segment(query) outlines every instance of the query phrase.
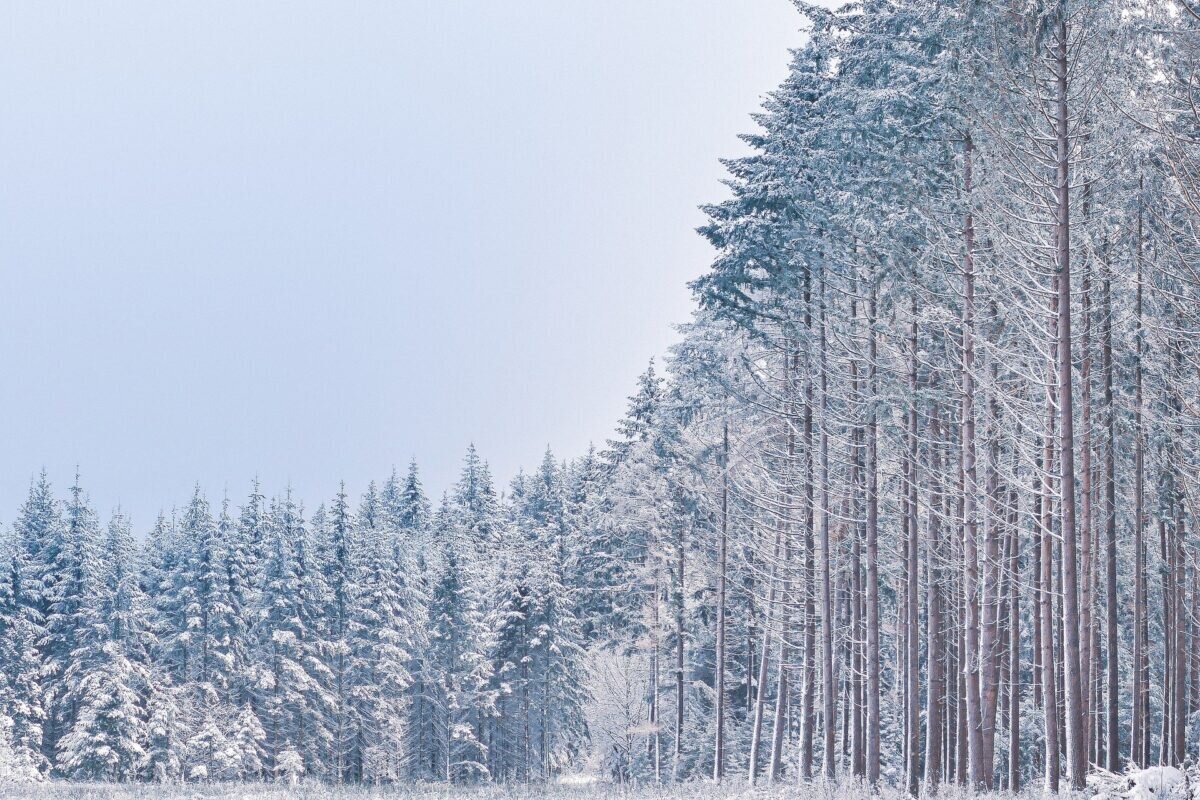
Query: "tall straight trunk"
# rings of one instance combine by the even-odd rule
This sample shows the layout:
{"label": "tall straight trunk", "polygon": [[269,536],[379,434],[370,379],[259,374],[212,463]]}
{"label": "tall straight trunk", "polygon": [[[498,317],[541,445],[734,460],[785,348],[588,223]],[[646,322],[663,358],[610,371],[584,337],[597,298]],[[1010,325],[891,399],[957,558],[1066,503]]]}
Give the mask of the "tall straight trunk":
{"label": "tall straight trunk", "polygon": [[[1046,385],[1045,428],[1040,459],[1042,482],[1041,486],[1039,531],[1038,612],[1041,622],[1041,678],[1044,718],[1044,773],[1046,791],[1057,793],[1059,787],[1061,763],[1058,661],[1055,650],[1056,628],[1054,573],[1055,547],[1053,524],[1057,386],[1053,379],[1057,371],[1053,365],[1054,359],[1050,358]],[[1051,292],[1051,329],[1055,330],[1057,323],[1057,307],[1060,299],[1056,290]],[[1057,289],[1057,275],[1053,289]]]}
{"label": "tall straight trunk", "polygon": [[[1062,601],[1063,596],[1062,573],[1062,552],[1061,541],[1056,539],[1054,543],[1053,601],[1056,605],[1054,618],[1056,650],[1055,679],[1057,694],[1057,711],[1058,717],[1057,728],[1059,732],[1059,752],[1064,755],[1066,751],[1065,691],[1063,658],[1065,637]],[[1057,489],[1061,494],[1061,486]]]}
{"label": "tall straight trunk", "polygon": [[649,719],[652,732],[652,738],[649,744],[652,763],[656,783],[661,783],[661,740],[660,729],[659,666],[659,612],[660,590],[659,577],[656,572],[653,588],[653,594],[651,606],[651,629],[650,644],[651,648],[650,667],[650,696]]}
{"label": "tall straight trunk", "polygon": [[820,530],[821,554],[822,683],[823,707],[822,720],[824,741],[823,756],[823,771],[826,778],[831,780],[836,777],[836,690],[834,670],[832,580],[832,557],[830,545],[830,514],[828,416],[829,411],[827,355],[826,293],[824,277],[822,275],[821,286],[820,352],[821,413],[820,420],[820,457],[821,517]]}
{"label": "tall straight trunk", "polygon": [[[1044,765],[1045,787],[1048,792],[1057,793],[1059,786],[1060,756],[1059,749],[1058,711],[1054,645],[1054,617],[1052,580],[1053,558],[1053,537],[1049,529],[1050,507],[1050,494],[1053,490],[1049,472],[1052,468],[1052,444],[1046,444],[1043,457],[1046,473],[1043,477],[1043,513],[1041,522],[1037,595],[1038,611],[1042,627],[1041,650],[1041,676],[1044,718]],[[1046,443],[1053,442],[1053,425],[1048,424]]]}
{"label": "tall straight trunk", "polygon": [[673,601],[675,608],[675,687],[676,703],[674,748],[672,767],[674,780],[678,780],[682,757],[682,746],[684,734],[685,706],[685,672],[686,650],[685,610],[686,584],[685,580],[686,552],[683,524],[677,523],[677,530],[675,542],[676,552],[676,583]]}
{"label": "tall straight trunk", "polygon": [[1189,683],[1190,691],[1188,705],[1189,714],[1200,709],[1200,631],[1196,620],[1200,620],[1200,571],[1193,566],[1191,577],[1191,607],[1189,617],[1189,632],[1190,650],[1189,669],[1190,679]]}
{"label": "tall straight trunk", "polygon": [[752,715],[756,694],[755,689],[757,654],[756,644],[758,633],[758,613],[755,592],[757,583],[756,576],[759,570],[755,556],[754,549],[750,548],[746,553],[747,575],[745,582],[746,609],[744,615],[746,621],[745,638],[746,665],[744,673],[747,681],[746,702],[746,715]]}
{"label": "tall straight trunk", "polygon": [[1190,654],[1187,637],[1189,625],[1185,600],[1186,572],[1184,547],[1186,535],[1184,516],[1184,501],[1178,489],[1176,498],[1173,549],[1173,595],[1175,627],[1172,633],[1175,658],[1174,662],[1172,731],[1173,753],[1172,765],[1182,765],[1186,757],[1187,701],[1187,667]]}
{"label": "tall straight trunk", "polygon": [[1167,520],[1159,516],[1158,523],[1160,558],[1164,566],[1160,571],[1162,601],[1163,659],[1163,706],[1159,742],[1159,764],[1168,764],[1173,758],[1171,735],[1173,706],[1174,652],[1174,638],[1173,633],[1175,629],[1173,593],[1172,588],[1174,574],[1173,570],[1172,555],[1168,542]]}
{"label": "tall straight trunk", "polygon": [[[1136,286],[1135,309],[1136,328],[1135,335],[1134,463],[1134,575],[1135,593],[1132,702],[1131,719],[1131,762],[1142,768],[1149,765],[1149,749],[1148,722],[1149,700],[1148,675],[1149,669],[1147,648],[1148,638],[1146,567],[1145,553],[1144,464],[1145,435],[1143,429],[1143,375],[1142,364],[1144,332],[1142,326],[1143,296],[1142,273],[1143,241],[1143,211],[1139,202],[1136,238]],[[1139,190],[1142,183],[1139,177]]]}
{"label": "tall straight trunk", "polygon": [[1032,491],[1033,504],[1031,513],[1033,552],[1031,559],[1035,594],[1031,617],[1033,622],[1032,641],[1032,679],[1034,708],[1041,710],[1045,704],[1042,692],[1042,638],[1049,632],[1044,632],[1041,624],[1040,604],[1036,595],[1043,583],[1041,556],[1041,539],[1049,533],[1042,528],[1044,497],[1044,479],[1043,470],[1050,469],[1044,458],[1044,452],[1039,441],[1035,463]]}
{"label": "tall straight trunk", "polygon": [[942,556],[940,537],[940,515],[942,511],[940,420],[940,412],[935,406],[930,412],[930,431],[931,447],[929,477],[930,491],[928,526],[926,597],[927,610],[926,623],[928,678],[926,696],[926,737],[924,782],[926,793],[930,795],[936,794],[940,782],[942,765],[941,757],[943,748],[944,666],[942,618],[941,573],[938,565]]}
{"label": "tall straight trunk", "polygon": [[1119,641],[1117,583],[1116,473],[1115,466],[1116,434],[1116,415],[1114,401],[1114,371],[1112,338],[1111,269],[1106,259],[1103,286],[1103,338],[1102,361],[1106,432],[1104,472],[1104,517],[1106,554],[1105,585],[1106,721],[1105,768],[1114,773],[1121,771],[1119,715]]}
{"label": "tall straight trunk", "polygon": [[[777,670],[777,685],[776,702],[773,721],[769,771],[768,776],[769,782],[773,784],[781,778],[782,774],[785,721],[786,710],[789,698],[788,665],[790,658],[790,651],[788,643],[787,618],[788,614],[785,609],[781,623],[785,629],[780,635],[779,651],[779,662]],[[791,548],[785,545],[785,552],[790,559]],[[787,604],[785,599],[784,607],[786,610]]]}
{"label": "tall straight trunk", "polygon": [[[850,482],[846,497],[847,511],[843,516],[852,531],[850,591],[851,613],[850,661],[851,665],[851,768],[853,776],[865,778],[867,769],[866,738],[866,608],[862,563],[862,544],[866,527],[863,503],[865,491],[864,448],[867,433],[861,415],[852,429],[849,444]],[[861,406],[864,402],[859,360],[852,358],[850,362],[850,397]],[[858,281],[856,275],[852,278],[850,292],[850,330],[858,332]]]}
{"label": "tall straight trunk", "polygon": [[720,784],[724,776],[725,757],[726,675],[726,634],[729,494],[728,468],[729,448],[729,425],[727,419],[722,425],[722,446],[720,459],[721,479],[721,513],[717,560],[716,668],[715,689],[715,731],[713,781]]}
{"label": "tall straight trunk", "polygon": [[761,654],[758,663],[758,675],[754,702],[749,759],[748,778],[751,785],[756,783],[760,766],[762,733],[767,697],[769,654],[771,647],[771,635],[776,613],[778,573],[781,555],[782,539],[782,527],[777,524],[772,555],[766,613],[763,629]]}
{"label": "tall straight trunk", "polygon": [[[955,518],[958,522],[954,563],[956,572],[955,603],[959,622],[956,646],[956,667],[954,672],[957,684],[954,697],[956,721],[955,730],[955,780],[962,785],[970,785],[967,701],[967,666],[970,658],[967,653],[967,605],[965,593],[964,539],[965,477],[960,424],[958,442],[959,452],[957,461]],[[958,414],[962,414],[961,401]]]}
{"label": "tall straight trunk", "polygon": [[865,629],[865,605],[863,601],[862,548],[861,538],[855,524],[856,530],[851,552],[851,586],[850,597],[852,614],[851,621],[852,638],[851,675],[850,685],[852,698],[851,737],[852,774],[858,777],[866,777],[865,728],[865,655],[864,651]]}
{"label": "tall straight trunk", "polygon": [[[853,675],[856,665],[854,661],[854,607],[858,604],[853,602],[851,581],[851,577],[847,569],[839,577],[839,601],[841,609],[841,630],[849,633],[843,635],[840,649],[841,657],[838,663],[841,692],[842,725],[841,730],[841,751],[843,759],[850,759],[852,743],[851,729],[853,721],[857,719],[857,690],[853,684]],[[850,767],[851,775],[855,774],[855,768],[851,759]],[[848,509],[848,500],[843,502],[843,507]],[[843,672],[840,668],[843,664],[847,667]]]}
{"label": "tall straight trunk", "polygon": [[[989,403],[989,436],[985,483],[985,496],[983,582],[980,591],[982,606],[980,666],[980,702],[981,762],[985,765],[984,786],[990,790],[994,784],[995,734],[999,696],[1000,653],[1002,642],[1000,623],[1003,592],[1001,574],[1001,544],[1004,515],[1001,510],[998,495],[1000,489],[998,485],[999,451],[998,434],[1000,413],[994,387],[998,385],[997,363],[993,359],[989,368],[993,386]],[[991,311],[993,327],[999,312],[993,303]]]}
{"label": "tall straight trunk", "polygon": [[[943,618],[942,646],[945,653],[945,668],[943,673],[945,686],[944,703],[944,749],[943,774],[946,782],[956,783],[960,781],[958,762],[959,701],[962,695],[958,692],[961,673],[958,657],[958,651],[962,626],[957,624],[959,606],[955,582],[949,575],[954,570],[957,563],[951,555],[941,576],[945,586],[942,605]],[[951,525],[948,532],[950,541],[957,541],[956,526]],[[951,502],[944,502],[944,510],[948,510]],[[944,519],[954,519],[947,515]]]}
{"label": "tall straight trunk", "polygon": [[878,345],[875,330],[877,307],[877,283],[872,277],[868,310],[868,390],[869,401],[867,413],[865,466],[866,494],[866,656],[867,683],[866,722],[866,777],[871,786],[877,785],[880,774],[880,702],[881,696],[880,673],[880,618],[878,540],[878,423],[876,410]]}
{"label": "tall straight trunk", "polygon": [[1072,357],[1070,183],[1070,152],[1068,102],[1068,39],[1066,2],[1061,0],[1054,42],[1056,169],[1055,245],[1058,292],[1057,360],[1059,405],[1059,463],[1060,471],[1064,649],[1063,660],[1065,707],[1066,760],[1069,780],[1073,789],[1084,789],[1087,769],[1087,755],[1081,682],[1079,596],[1075,480]]}
{"label": "tall straight trunk", "polygon": [[[1183,450],[1184,432],[1182,399],[1177,386],[1168,385],[1169,401],[1175,425],[1171,464],[1173,495],[1171,499],[1174,512],[1171,547],[1173,626],[1171,634],[1173,652],[1172,703],[1171,727],[1172,757],[1170,764],[1181,765],[1186,757],[1186,727],[1188,710],[1186,706],[1187,663],[1190,655],[1187,640],[1188,623],[1185,602],[1186,572],[1184,547],[1186,538],[1184,474],[1183,466],[1185,455]],[[1174,363],[1173,378],[1184,374],[1185,367],[1182,346],[1178,337],[1173,337],[1170,348]],[[1183,322],[1176,312],[1176,329],[1182,329]]]}
{"label": "tall straight trunk", "polygon": [[1014,488],[1009,497],[1010,508],[1009,537],[1009,605],[1008,614],[1010,638],[1008,648],[1010,684],[1008,716],[1009,720],[1008,789],[1011,793],[1020,791],[1020,706],[1022,682],[1020,678],[1020,593],[1018,588],[1020,575],[1020,538],[1018,528],[1018,495]]}
{"label": "tall straight trunk", "polygon": [[1080,644],[1079,671],[1082,683],[1080,713],[1082,728],[1083,763],[1086,771],[1091,751],[1092,733],[1091,707],[1093,670],[1092,595],[1094,576],[1092,540],[1093,532],[1093,487],[1092,474],[1091,333],[1090,268],[1086,263],[1081,278],[1082,323],[1080,372],[1079,379],[1081,397],[1079,493],[1080,506],[1079,555],[1080,566],[1078,635]]}
{"label": "tall straight trunk", "polygon": [[918,500],[917,451],[917,361],[918,329],[916,321],[916,302],[914,297],[911,312],[913,316],[909,336],[909,403],[907,424],[905,506],[907,534],[906,551],[906,582],[908,618],[907,623],[905,663],[908,761],[906,765],[907,789],[915,797],[918,793],[921,779],[920,770],[921,745],[919,703],[919,587],[918,583],[919,563],[917,504]]}
{"label": "tall straight trunk", "polygon": [[975,294],[974,249],[974,222],[971,207],[973,142],[968,134],[964,142],[964,193],[968,204],[964,229],[965,250],[962,271],[963,284],[961,381],[962,393],[962,417],[961,421],[963,480],[963,589],[966,615],[964,660],[967,743],[971,786],[979,788],[988,788],[992,766],[984,762],[980,685],[980,622],[976,496],[977,492],[974,363],[974,312]]}
{"label": "tall straight trunk", "polygon": [[785,420],[786,463],[784,469],[784,493],[782,507],[782,522],[784,545],[781,599],[779,654],[776,702],[772,731],[772,742],[770,754],[769,780],[773,783],[781,777],[786,713],[790,697],[788,674],[791,657],[790,645],[792,633],[791,626],[793,611],[791,568],[793,558],[792,535],[793,508],[795,503],[794,484],[796,453],[796,405],[794,375],[794,347],[789,340],[784,356]]}
{"label": "tall straight trunk", "polygon": [[[813,413],[814,391],[810,346],[807,350],[804,390],[805,394],[803,425],[803,448],[805,456],[804,493],[805,497],[804,562],[804,637],[803,676],[800,745],[800,775],[806,781],[813,777],[813,742],[815,723],[816,639],[815,612],[816,571],[815,556],[814,525],[816,510],[814,504],[814,417]],[[808,343],[812,342],[811,275],[806,272],[805,295],[805,322]]]}

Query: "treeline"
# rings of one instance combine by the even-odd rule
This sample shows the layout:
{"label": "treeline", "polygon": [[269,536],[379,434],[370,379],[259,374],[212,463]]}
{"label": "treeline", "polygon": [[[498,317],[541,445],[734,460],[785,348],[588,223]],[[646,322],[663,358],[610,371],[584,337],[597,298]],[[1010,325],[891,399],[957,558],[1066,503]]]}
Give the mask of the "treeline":
{"label": "treeline", "polygon": [[310,778],[333,782],[541,780],[573,765],[588,740],[583,708],[587,695],[582,634],[574,592],[580,526],[585,524],[600,464],[594,456],[559,465],[549,453],[537,474],[519,477],[503,501],[496,493],[487,467],[471,448],[455,489],[432,511],[414,465],[352,503],[343,488],[309,516],[290,493],[268,500],[256,485],[237,507],[225,498],[214,508],[199,489],[184,509],[160,517],[141,547],[119,511],[102,527],[77,479],[65,499],[56,498],[44,473],[35,481],[4,545],[6,567],[0,587],[0,727],[3,773],[94,780],[212,781]]}

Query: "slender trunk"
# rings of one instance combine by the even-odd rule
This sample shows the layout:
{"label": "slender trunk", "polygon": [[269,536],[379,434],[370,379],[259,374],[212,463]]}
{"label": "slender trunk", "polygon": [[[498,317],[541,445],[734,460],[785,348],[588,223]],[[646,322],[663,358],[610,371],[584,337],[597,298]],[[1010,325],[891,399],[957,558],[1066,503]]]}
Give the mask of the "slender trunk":
{"label": "slender trunk", "polygon": [[659,616],[660,584],[656,573],[653,585],[653,593],[651,607],[651,633],[650,684],[649,716],[652,738],[649,744],[654,773],[655,783],[661,783],[661,739],[659,727],[660,714],[659,697]]}
{"label": "slender trunk", "polygon": [[[866,613],[865,590],[862,567],[862,546],[866,525],[864,496],[866,492],[864,448],[867,432],[860,416],[852,431],[850,445],[851,476],[848,495],[849,501],[848,513],[844,515],[853,531],[851,554],[851,661],[852,727],[852,773],[859,778],[867,775],[866,715],[867,690],[866,671]],[[851,358],[850,367],[851,384],[850,395],[860,406],[864,403],[859,361]],[[857,310],[857,298],[858,284],[856,276],[851,283],[851,330],[858,331]]]}
{"label": "slender trunk", "polygon": [[[1041,679],[1044,719],[1044,773],[1046,791],[1057,793],[1060,780],[1060,741],[1058,673],[1055,654],[1054,557],[1053,507],[1057,392],[1054,376],[1056,370],[1052,365],[1048,370],[1046,389],[1045,424],[1046,428],[1042,443],[1040,508],[1039,531],[1038,611],[1041,622]],[[1057,325],[1057,305],[1060,300],[1056,291],[1052,291],[1051,308],[1051,329]]]}
{"label": "slender trunk", "polygon": [[964,228],[965,250],[962,272],[963,284],[961,383],[962,389],[962,416],[961,423],[963,476],[963,590],[966,609],[964,662],[967,741],[971,786],[978,788],[988,788],[992,765],[984,763],[982,726],[980,702],[980,619],[976,505],[977,485],[974,396],[974,307],[975,297],[974,244],[974,222],[971,207],[973,142],[968,134],[964,143],[964,192],[968,206]]}
{"label": "slender trunk", "polygon": [[1190,675],[1190,691],[1188,709],[1190,714],[1200,709],[1200,632],[1197,621],[1200,620],[1200,571],[1193,566],[1191,578],[1191,606],[1189,620],[1190,661],[1189,665]]}
{"label": "slender trunk", "polygon": [[1160,516],[1158,522],[1159,544],[1159,553],[1163,568],[1160,572],[1162,599],[1163,665],[1163,708],[1159,740],[1159,764],[1168,764],[1173,756],[1171,749],[1171,739],[1173,703],[1173,689],[1172,685],[1174,674],[1173,666],[1174,656],[1173,646],[1174,616],[1174,604],[1172,598],[1173,569],[1171,552],[1168,543],[1167,521]]}
{"label": "slender trunk", "polygon": [[[984,786],[988,789],[993,788],[994,778],[995,732],[999,702],[999,676],[1001,664],[1000,652],[1002,641],[1000,628],[1001,606],[1003,595],[1001,573],[1001,548],[1003,517],[998,500],[999,422],[999,406],[994,392],[998,383],[997,364],[993,359],[990,366],[991,385],[988,417],[989,423],[988,459],[986,467],[985,488],[983,583],[981,588],[982,606],[980,668],[980,696],[981,762],[984,766]],[[993,304],[992,311],[993,322],[997,316],[997,310]]]}
{"label": "slender trunk", "polygon": [[865,478],[866,482],[866,668],[867,672],[866,731],[866,775],[869,785],[878,785],[880,773],[880,701],[881,697],[880,672],[880,613],[878,547],[878,426],[875,401],[877,392],[877,338],[875,334],[877,285],[872,278],[868,311],[868,395]]}
{"label": "slender trunk", "polygon": [[1009,607],[1008,614],[1010,639],[1008,648],[1010,681],[1008,715],[1009,719],[1008,788],[1010,792],[1020,791],[1020,704],[1022,683],[1020,673],[1020,593],[1018,589],[1020,574],[1020,540],[1018,528],[1018,496],[1015,488],[1010,495]]}
{"label": "slender trunk", "polygon": [[942,606],[940,561],[945,555],[941,552],[940,531],[940,516],[942,509],[940,422],[940,412],[936,407],[931,410],[930,428],[931,448],[929,476],[930,484],[930,501],[928,521],[927,567],[926,591],[927,615],[926,622],[928,679],[926,697],[926,746],[924,784],[928,795],[936,794],[941,776],[943,739],[942,725],[944,697]]}
{"label": "slender trunk", "polygon": [[1083,763],[1086,770],[1091,750],[1092,734],[1091,716],[1093,641],[1092,631],[1093,573],[1093,503],[1091,414],[1091,333],[1090,266],[1085,264],[1081,280],[1082,321],[1080,374],[1079,379],[1081,398],[1079,492],[1079,542],[1080,546],[1079,609],[1078,632],[1080,646],[1079,673],[1081,681],[1080,710],[1082,729]]}
{"label": "slender trunk", "polygon": [[726,634],[729,494],[728,469],[729,439],[729,427],[727,419],[722,426],[722,447],[720,459],[721,479],[721,513],[718,545],[716,637],[715,720],[716,731],[715,735],[713,781],[720,784],[724,776],[725,754],[726,662]]}
{"label": "slender trunk", "polygon": [[907,469],[905,490],[906,494],[907,557],[906,582],[908,618],[907,623],[905,663],[908,761],[906,765],[907,785],[908,793],[917,796],[921,780],[920,769],[921,745],[919,703],[919,587],[918,583],[919,560],[917,507],[918,503],[917,448],[917,359],[918,329],[916,321],[916,302],[914,297],[911,312],[914,320],[910,323],[909,346],[909,403],[907,425],[906,459]]}
{"label": "slender trunk", "polygon": [[852,773],[857,777],[866,777],[866,721],[865,706],[866,702],[865,661],[865,604],[863,600],[864,584],[862,572],[862,544],[860,534],[855,524],[856,530],[851,552],[851,567],[852,571],[850,599],[852,606],[852,663],[851,676],[852,712],[851,716],[852,758]]}
{"label": "slender trunk", "polygon": [[[814,391],[812,374],[811,353],[809,348],[806,363],[803,433],[805,464],[804,592],[804,647],[801,732],[800,739],[800,771],[802,780],[810,780],[813,775],[813,739],[814,735],[816,660],[815,594],[816,573],[814,536],[815,507],[814,502],[814,486],[813,413]],[[811,278],[806,272],[805,297],[805,325],[808,332],[808,342],[812,341]]]}
{"label": "slender trunk", "polygon": [[[958,440],[959,456],[957,461],[956,506],[954,518],[958,521],[954,565],[957,578],[955,590],[955,605],[959,622],[956,646],[956,667],[954,673],[957,683],[954,696],[956,720],[955,735],[955,776],[959,785],[968,785],[972,782],[969,773],[968,721],[967,706],[967,666],[969,658],[967,654],[967,604],[965,590],[964,539],[965,501],[964,497],[965,477],[960,423]],[[961,403],[958,411],[962,414]]]}
{"label": "slender trunk", "polygon": [[821,413],[820,420],[820,458],[821,516],[820,531],[821,555],[822,683],[823,707],[822,722],[824,735],[823,770],[826,778],[830,780],[836,777],[836,706],[833,641],[832,558],[830,543],[829,451],[828,430],[829,399],[828,394],[826,300],[824,277],[821,278],[820,353]]}
{"label": "slender trunk", "polygon": [[787,638],[786,634],[780,636],[780,656],[778,670],[777,690],[776,703],[773,722],[770,761],[768,775],[769,783],[774,784],[782,777],[783,749],[784,742],[785,718],[789,692],[788,683],[788,651]]}
{"label": "slender trunk", "polygon": [[1043,456],[1044,471],[1043,482],[1043,509],[1039,537],[1040,543],[1037,600],[1042,629],[1041,649],[1043,710],[1044,714],[1044,770],[1046,790],[1053,793],[1058,791],[1060,766],[1057,693],[1054,650],[1054,614],[1052,593],[1053,539],[1049,527],[1052,485],[1050,474],[1053,461],[1053,425],[1050,417]]}
{"label": "slender trunk", "polygon": [[795,428],[795,388],[793,374],[793,358],[794,346],[789,342],[784,355],[786,404],[784,418],[785,422],[786,462],[784,468],[784,493],[782,507],[782,523],[784,543],[783,577],[781,592],[780,639],[776,703],[772,731],[772,743],[768,776],[772,784],[781,777],[786,713],[789,697],[788,671],[791,658],[790,651],[792,608],[792,596],[791,565],[793,556],[792,537],[792,510],[795,500],[793,491],[796,453]]}
{"label": "slender trunk", "polygon": [[672,767],[674,780],[678,780],[682,751],[684,732],[685,700],[685,666],[686,654],[685,607],[686,585],[685,580],[686,552],[683,525],[678,523],[676,538],[676,583],[674,600],[675,610],[675,692],[676,698],[675,735]]}
{"label": "slender trunk", "polygon": [[[1174,441],[1172,445],[1171,467],[1173,518],[1171,549],[1173,624],[1171,634],[1173,653],[1172,713],[1171,722],[1172,758],[1170,764],[1181,765],[1186,757],[1186,731],[1187,721],[1186,694],[1188,650],[1187,639],[1188,623],[1185,606],[1186,566],[1184,561],[1186,535],[1184,477],[1184,429],[1182,399],[1172,381],[1168,387],[1171,410],[1175,420]],[[1185,367],[1181,343],[1176,336],[1171,343],[1174,366],[1174,376],[1183,376]],[[1182,329],[1183,322],[1176,313],[1176,329]]]}
{"label": "slender trunk", "polygon": [[1059,460],[1060,472],[1064,650],[1065,725],[1068,778],[1074,790],[1084,789],[1087,767],[1081,679],[1078,564],[1075,483],[1072,358],[1071,269],[1070,257],[1071,237],[1069,191],[1070,148],[1068,106],[1068,39],[1065,0],[1060,5],[1055,37],[1056,198],[1055,221],[1056,273],[1058,284],[1058,310],[1057,351],[1059,424]]}
{"label": "slender trunk", "polygon": [[1107,427],[1107,444],[1105,449],[1104,478],[1105,488],[1103,513],[1105,526],[1106,562],[1105,584],[1106,606],[1105,644],[1106,656],[1106,769],[1116,774],[1121,768],[1119,720],[1119,644],[1117,578],[1117,552],[1115,452],[1116,448],[1116,416],[1114,402],[1114,372],[1112,334],[1111,275],[1110,267],[1106,261],[1103,288],[1103,337],[1102,368],[1104,375],[1105,422]]}
{"label": "slender trunk", "polygon": [[749,759],[748,778],[751,785],[756,783],[760,765],[761,738],[767,698],[768,669],[772,627],[775,622],[778,572],[781,555],[782,537],[782,526],[777,526],[773,547],[766,613],[763,629],[762,646],[758,666],[758,676],[755,695]]}
{"label": "slender trunk", "polygon": [[1136,238],[1136,286],[1135,309],[1136,328],[1135,335],[1134,463],[1134,590],[1135,594],[1132,703],[1131,716],[1130,761],[1141,768],[1149,765],[1148,708],[1148,636],[1146,570],[1144,534],[1145,515],[1144,504],[1144,468],[1143,391],[1142,361],[1144,332],[1142,326],[1143,293],[1142,278],[1143,234],[1143,212],[1139,203]]}

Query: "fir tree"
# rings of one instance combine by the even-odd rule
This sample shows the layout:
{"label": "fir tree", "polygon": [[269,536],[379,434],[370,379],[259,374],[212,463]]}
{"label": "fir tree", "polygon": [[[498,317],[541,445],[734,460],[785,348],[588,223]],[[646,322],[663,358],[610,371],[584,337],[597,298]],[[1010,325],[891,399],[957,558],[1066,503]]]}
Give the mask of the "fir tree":
{"label": "fir tree", "polygon": [[[97,576],[76,615],[87,622],[76,627],[76,645],[64,677],[68,690],[63,702],[74,709],[70,727],[58,742],[58,768],[62,773],[76,779],[128,781],[141,776],[147,757],[148,732],[145,700],[149,671],[147,663],[145,608],[138,583],[136,549],[127,521],[119,512],[113,516],[96,571]],[[68,509],[68,520],[85,511]]]}

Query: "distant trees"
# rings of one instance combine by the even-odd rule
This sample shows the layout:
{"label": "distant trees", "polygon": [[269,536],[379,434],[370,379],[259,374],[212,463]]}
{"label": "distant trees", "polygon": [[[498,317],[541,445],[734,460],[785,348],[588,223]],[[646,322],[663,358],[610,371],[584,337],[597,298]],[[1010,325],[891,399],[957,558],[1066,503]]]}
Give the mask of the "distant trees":
{"label": "distant trees", "polygon": [[268,501],[255,483],[236,520],[226,500],[216,518],[199,487],[180,515],[160,518],[140,548],[125,517],[117,513],[103,534],[78,480],[65,500],[56,499],[45,475],[38,478],[4,547],[4,579],[0,593],[0,704],[6,771],[96,780],[293,780],[302,776],[337,782],[374,783],[419,780],[547,779],[577,764],[587,748],[588,658],[579,614],[580,544],[576,524],[594,525],[599,469],[594,457],[563,465],[548,452],[536,476],[517,481],[525,488],[508,500],[496,494],[486,465],[471,448],[454,493],[433,516],[414,463],[403,479],[393,474],[381,493],[371,484],[354,513],[344,487],[309,519],[290,493]]}

